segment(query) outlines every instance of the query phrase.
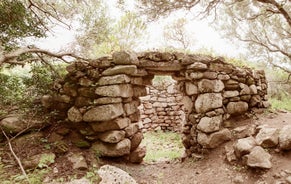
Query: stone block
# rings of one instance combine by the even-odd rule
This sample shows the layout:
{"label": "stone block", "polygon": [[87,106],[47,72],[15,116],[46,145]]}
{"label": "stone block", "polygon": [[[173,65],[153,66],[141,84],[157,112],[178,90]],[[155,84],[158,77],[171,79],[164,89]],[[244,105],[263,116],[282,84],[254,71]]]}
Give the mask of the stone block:
{"label": "stone block", "polygon": [[186,94],[189,95],[189,96],[198,94],[198,87],[194,84],[190,82],[186,82],[185,85]]}
{"label": "stone block", "polygon": [[240,101],[238,102],[229,102],[227,105],[227,112],[232,115],[236,115],[245,113],[248,109],[248,103]]}
{"label": "stone block", "polygon": [[97,87],[95,91],[96,94],[101,96],[114,97],[119,97],[128,98],[133,96],[133,89],[131,85],[129,84],[122,84],[118,85],[114,85],[106,86]]}
{"label": "stone block", "polygon": [[132,121],[128,118],[118,118],[113,120],[102,122],[98,122],[90,123],[90,125],[95,132],[104,132],[110,130],[121,130],[127,127],[131,122]]}
{"label": "stone block", "polygon": [[195,108],[198,113],[204,113],[211,110],[222,107],[222,97],[220,93],[206,93],[198,96],[195,102]]}
{"label": "stone block", "polygon": [[125,156],[123,155],[128,155],[130,152],[131,143],[129,139],[123,139],[123,140],[119,142],[114,144],[110,143],[106,143],[101,141],[97,141],[93,143],[90,149],[97,154],[101,156],[116,157]]}
{"label": "stone block", "polygon": [[206,79],[202,79],[202,80],[198,82],[198,88],[201,93],[206,93],[221,92],[224,88],[224,83],[222,81],[218,80],[212,80]]}
{"label": "stone block", "polygon": [[128,75],[122,74],[118,74],[120,75],[107,76],[101,77],[98,81],[98,85],[102,86],[106,85],[119,84],[126,84],[131,82],[130,77],[126,76]]}
{"label": "stone block", "polygon": [[100,98],[94,99],[94,102],[92,102],[96,105],[100,105],[111,104],[120,103],[122,102],[122,98],[118,97],[115,98],[111,97],[102,97]]}
{"label": "stone block", "polygon": [[135,64],[133,65],[139,64],[139,61],[136,54],[133,52],[122,51],[118,52],[114,52],[112,55],[112,60],[113,58],[112,62],[119,65],[130,65]]}
{"label": "stone block", "polygon": [[113,130],[109,131],[98,134],[99,139],[103,141],[103,142],[112,143],[117,143],[124,139],[125,137],[125,131],[121,130]]}
{"label": "stone block", "polygon": [[135,65],[119,65],[115,66],[111,68],[109,68],[103,71],[102,74],[103,75],[105,76],[112,75],[122,74],[133,75],[137,73],[137,66]]}
{"label": "stone block", "polygon": [[112,120],[124,114],[124,111],[121,103],[119,104],[111,104],[98,106],[91,109],[86,112],[83,116],[83,120],[87,122],[103,121],[107,121]]}
{"label": "stone block", "polygon": [[197,140],[199,144],[205,148],[215,148],[222,144],[223,143],[230,140],[231,138],[231,132],[227,129],[223,129],[221,130],[213,133],[209,135],[201,132],[198,132]]}
{"label": "stone block", "polygon": [[222,116],[220,115],[221,116],[216,116],[209,118],[210,117],[205,117],[201,118],[201,119],[198,125],[197,124],[197,129],[205,133],[210,133],[215,132],[219,130],[222,122]]}
{"label": "stone block", "polygon": [[82,121],[83,119],[83,117],[81,113],[78,108],[74,107],[71,107],[68,111],[67,115],[69,120],[72,122],[73,122],[77,123]]}

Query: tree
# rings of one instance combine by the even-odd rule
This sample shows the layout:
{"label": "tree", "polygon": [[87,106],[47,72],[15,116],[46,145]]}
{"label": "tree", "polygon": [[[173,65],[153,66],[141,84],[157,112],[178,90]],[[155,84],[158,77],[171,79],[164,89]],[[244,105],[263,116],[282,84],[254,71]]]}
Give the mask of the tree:
{"label": "tree", "polygon": [[246,44],[251,52],[255,53],[255,56],[261,60],[266,60],[268,63],[280,68],[291,75],[291,71],[290,67],[291,63],[291,49],[290,45],[291,39],[291,0],[231,0],[227,1],[217,0],[209,0],[205,1],[195,0],[190,0],[168,1],[160,0],[154,1],[138,0],[142,9],[151,19],[155,19],[161,16],[165,16],[174,11],[182,9],[194,12],[201,18],[213,18],[213,22],[226,36],[232,40],[236,39]]}
{"label": "tree", "polygon": [[175,47],[177,46],[185,51],[186,50],[190,48],[193,41],[193,37],[186,28],[186,26],[188,22],[185,18],[180,18],[173,21],[172,24],[165,26],[164,31],[164,35],[165,41],[173,47]]}

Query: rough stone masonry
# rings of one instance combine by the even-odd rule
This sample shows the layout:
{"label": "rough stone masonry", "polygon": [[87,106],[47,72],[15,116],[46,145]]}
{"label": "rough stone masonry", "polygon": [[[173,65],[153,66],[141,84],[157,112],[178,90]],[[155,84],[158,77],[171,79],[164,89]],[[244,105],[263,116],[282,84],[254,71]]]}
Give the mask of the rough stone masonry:
{"label": "rough stone masonry", "polygon": [[150,85],[154,75],[171,75],[177,82],[183,97],[182,102],[184,106],[186,115],[182,132],[183,136],[182,140],[188,156],[201,151],[218,147],[224,142],[231,139],[231,131],[224,126],[223,122],[232,116],[245,113],[253,108],[263,108],[268,106],[267,97],[267,85],[264,71],[258,71],[247,68],[240,68],[225,62],[223,58],[200,55],[177,53],[161,53],[157,52],[135,53],[122,51],[113,53],[111,57],[103,57],[90,62],[77,61],[71,64],[67,68],[68,73],[63,80],[55,84],[56,92],[52,97],[45,96],[43,101],[49,100],[52,108],[58,110],[60,116],[68,122],[71,128],[80,137],[83,147],[88,147],[102,156],[115,157],[125,156],[132,162],[141,162],[145,154],[145,149],[139,146],[143,136],[139,125],[140,115],[138,107],[140,103],[139,97],[147,96],[146,86]]}

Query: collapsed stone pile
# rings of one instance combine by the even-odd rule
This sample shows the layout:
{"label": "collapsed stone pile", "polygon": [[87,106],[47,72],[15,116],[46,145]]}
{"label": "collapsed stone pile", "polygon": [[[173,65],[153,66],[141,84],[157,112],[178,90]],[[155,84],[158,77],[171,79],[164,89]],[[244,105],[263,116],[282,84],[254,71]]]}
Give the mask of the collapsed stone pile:
{"label": "collapsed stone pile", "polygon": [[168,84],[159,84],[147,87],[148,95],[143,97],[140,97],[141,101],[141,105],[139,108],[141,115],[140,126],[143,131],[161,130],[166,131],[171,131],[180,132],[185,119],[184,108],[182,101],[183,95],[177,88],[177,84],[173,82],[169,82]]}
{"label": "collapsed stone pile", "polygon": [[84,144],[101,155],[113,157],[127,155],[132,162],[140,162],[145,153],[144,149],[138,147],[143,137],[139,125],[140,113],[138,109],[140,102],[139,97],[147,95],[146,90],[146,85],[150,85],[154,75],[171,75],[178,83],[179,89],[183,94],[182,102],[185,108],[186,117],[183,127],[183,141],[187,155],[207,149],[214,148],[231,138],[231,132],[224,126],[223,121],[234,115],[242,114],[254,107],[267,107],[267,84],[263,71],[255,71],[248,68],[239,68],[225,62],[223,58],[218,58],[202,55],[188,55],[181,53],[168,53],[150,52],[137,54],[128,52],[116,52],[110,57],[105,57],[89,62],[75,62],[67,67],[68,73],[63,81],[59,81],[55,86],[57,91],[52,98],[47,96],[41,100],[48,107],[59,110],[68,121],[69,126],[82,140]]}

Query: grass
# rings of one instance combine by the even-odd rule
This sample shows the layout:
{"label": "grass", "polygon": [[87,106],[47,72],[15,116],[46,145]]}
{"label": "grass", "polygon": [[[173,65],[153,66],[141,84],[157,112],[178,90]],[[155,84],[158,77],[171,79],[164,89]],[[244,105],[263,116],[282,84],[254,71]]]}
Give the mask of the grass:
{"label": "grass", "polygon": [[282,109],[286,110],[291,111],[291,96],[284,95],[284,96],[280,98],[282,99],[273,98],[269,99],[269,101],[272,105],[272,109]]}
{"label": "grass", "polygon": [[180,134],[172,132],[165,132],[159,131],[157,132],[148,132],[144,133],[144,138],[141,144],[146,147],[147,151],[146,155],[144,159],[145,163],[146,162],[170,161],[181,157],[184,152],[184,148],[182,144]]}

